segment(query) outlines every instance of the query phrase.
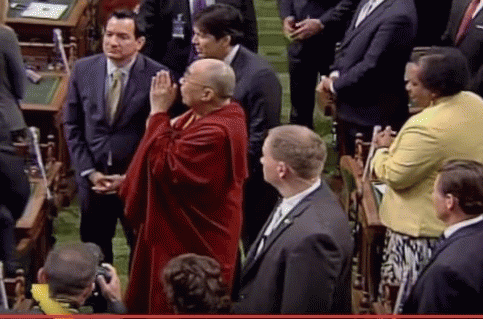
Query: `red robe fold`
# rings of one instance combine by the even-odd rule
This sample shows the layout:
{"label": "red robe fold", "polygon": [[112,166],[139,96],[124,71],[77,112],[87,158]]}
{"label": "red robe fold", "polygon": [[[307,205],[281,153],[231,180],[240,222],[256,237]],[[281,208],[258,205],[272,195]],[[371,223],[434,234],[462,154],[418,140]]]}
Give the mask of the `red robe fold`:
{"label": "red robe fold", "polygon": [[242,191],[243,183],[247,176],[247,135],[244,112],[237,103],[232,103],[191,123],[187,127],[183,128],[192,116],[192,111],[185,112],[172,127],[166,114],[156,114],[150,119],[148,127],[128,170],[126,178],[119,193],[125,202],[126,221],[139,230],[126,298],[127,307],[131,313],[147,313],[154,314],[173,313],[172,309],[167,303],[160,279],[161,270],[170,259],[181,254],[190,252],[215,258],[222,266],[225,279],[231,284],[235,266],[242,219]]}

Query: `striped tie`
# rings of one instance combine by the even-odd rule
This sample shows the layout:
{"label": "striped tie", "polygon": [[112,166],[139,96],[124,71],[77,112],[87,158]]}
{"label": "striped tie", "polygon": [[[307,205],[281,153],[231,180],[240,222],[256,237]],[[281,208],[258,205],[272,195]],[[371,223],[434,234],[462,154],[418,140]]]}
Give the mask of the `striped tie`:
{"label": "striped tie", "polygon": [[118,70],[114,71],[112,75],[112,80],[111,85],[108,92],[107,99],[107,104],[109,119],[109,123],[112,124],[114,120],[116,112],[118,108],[122,92],[122,71],[118,69]]}

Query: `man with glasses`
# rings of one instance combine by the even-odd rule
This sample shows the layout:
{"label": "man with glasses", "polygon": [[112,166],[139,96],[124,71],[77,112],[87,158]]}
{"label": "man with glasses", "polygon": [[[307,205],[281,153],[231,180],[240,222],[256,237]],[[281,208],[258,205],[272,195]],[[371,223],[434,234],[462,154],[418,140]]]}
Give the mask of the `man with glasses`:
{"label": "man with glasses", "polygon": [[174,120],[170,120],[167,112],[176,99],[178,85],[172,82],[170,74],[163,70],[153,78],[150,92],[151,110],[145,134],[122,183],[120,193],[125,202],[126,219],[138,234],[126,300],[129,311],[135,313],[166,314],[174,312],[167,300],[159,277],[161,271],[172,257],[189,252],[212,257],[220,263],[226,283],[231,283],[235,267],[242,216],[242,188],[247,174],[247,134],[244,111],[239,104],[231,101],[235,85],[235,75],[231,67],[221,61],[212,59],[202,59],[193,63],[180,81],[182,101],[191,109]]}

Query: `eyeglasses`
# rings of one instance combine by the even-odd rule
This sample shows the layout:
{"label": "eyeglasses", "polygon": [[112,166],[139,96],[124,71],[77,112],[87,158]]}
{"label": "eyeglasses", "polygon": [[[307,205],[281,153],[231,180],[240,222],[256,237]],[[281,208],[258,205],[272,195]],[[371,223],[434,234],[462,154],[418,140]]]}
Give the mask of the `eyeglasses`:
{"label": "eyeglasses", "polygon": [[[196,81],[190,80],[188,79],[190,75],[190,74],[187,70],[179,80],[179,83],[182,85],[186,83],[191,83],[189,84],[197,85],[203,88],[208,88],[214,91],[216,95],[219,92],[212,87],[213,86],[206,85]],[[227,98],[232,96],[223,96],[219,95],[219,97]]]}
{"label": "eyeglasses", "polygon": [[180,84],[191,83],[189,84],[197,85],[204,88],[211,88],[211,86],[206,85],[192,80],[188,80],[186,76],[187,75],[182,75],[184,76],[180,78],[179,81]]}

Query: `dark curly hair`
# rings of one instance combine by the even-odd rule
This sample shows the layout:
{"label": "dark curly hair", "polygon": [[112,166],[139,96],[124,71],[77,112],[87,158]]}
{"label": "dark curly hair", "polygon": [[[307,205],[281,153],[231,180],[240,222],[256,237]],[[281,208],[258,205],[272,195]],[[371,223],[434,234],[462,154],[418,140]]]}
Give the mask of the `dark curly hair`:
{"label": "dark curly hair", "polygon": [[162,272],[161,276],[168,301],[172,304],[177,313],[229,313],[231,304],[229,292],[229,289],[222,276],[220,264],[212,258],[189,253],[178,256],[170,260]]}
{"label": "dark curly hair", "polygon": [[411,58],[411,62],[416,63],[421,67],[419,78],[424,87],[442,97],[454,95],[467,88],[469,80],[469,71],[466,58],[459,49],[448,47],[440,47],[434,46],[413,52]]}

